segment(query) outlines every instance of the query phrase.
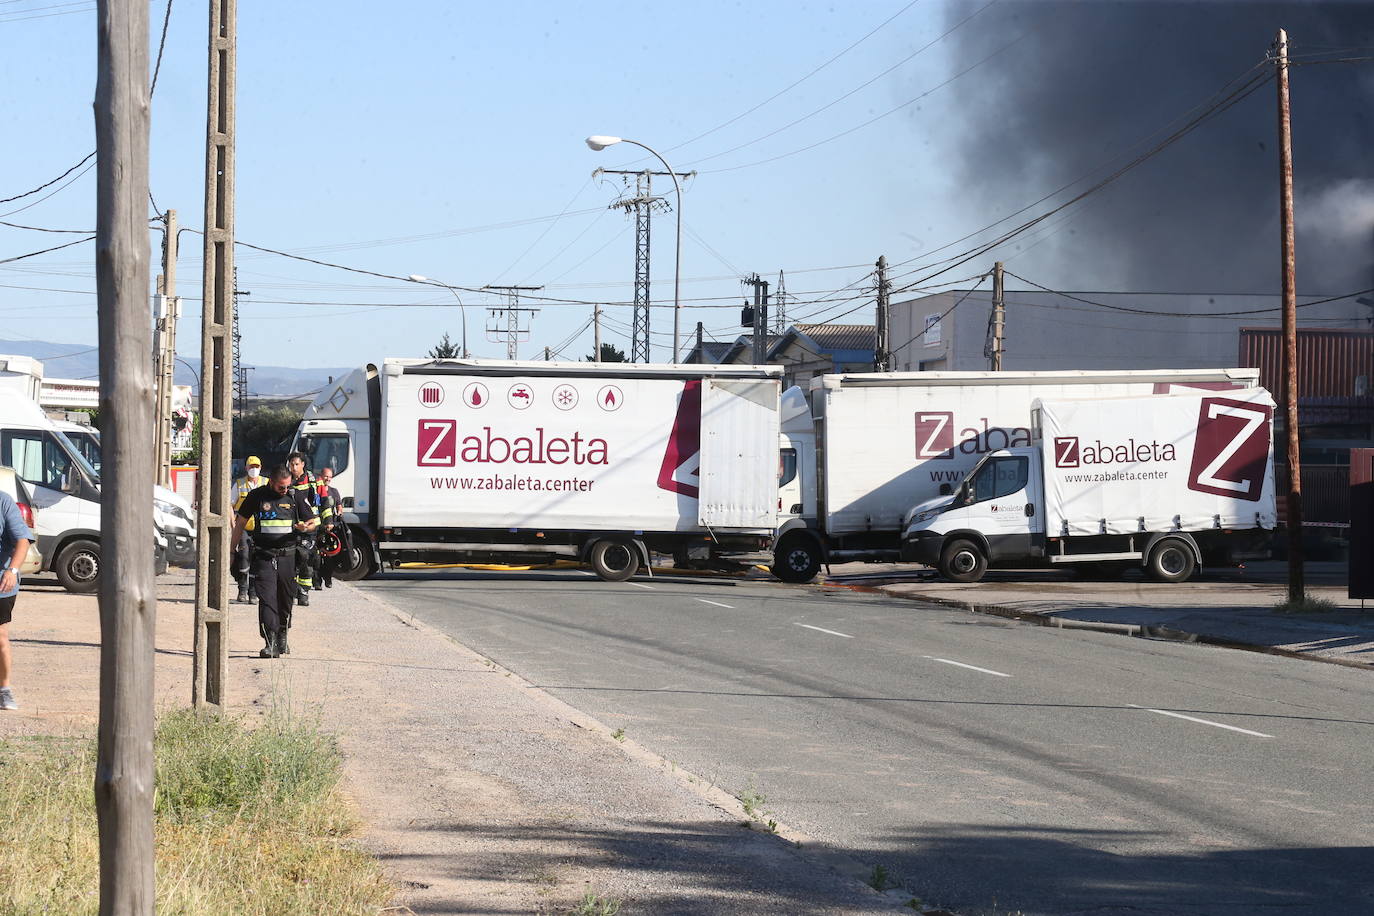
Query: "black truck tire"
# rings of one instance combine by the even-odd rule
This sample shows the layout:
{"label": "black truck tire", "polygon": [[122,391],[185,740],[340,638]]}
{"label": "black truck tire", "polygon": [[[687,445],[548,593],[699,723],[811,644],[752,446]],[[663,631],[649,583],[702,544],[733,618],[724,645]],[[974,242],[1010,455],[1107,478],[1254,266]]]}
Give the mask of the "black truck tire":
{"label": "black truck tire", "polygon": [[823,562],[821,547],[814,538],[801,534],[792,534],[784,536],[774,552],[774,563],[770,570],[780,581],[797,584],[811,582],[819,572]]}
{"label": "black truck tire", "polygon": [[972,583],[981,580],[987,568],[987,560],[981,548],[971,540],[957,539],[946,545],[940,556],[938,570],[943,577],[955,582]]}
{"label": "black truck tire", "polygon": [[1185,582],[1193,576],[1197,567],[1196,560],[1189,544],[1178,538],[1166,538],[1157,542],[1151,549],[1147,565],[1148,574],[1157,581],[1167,583],[1178,583]]}
{"label": "black truck tire", "polygon": [[370,542],[366,534],[358,528],[350,529],[349,548],[333,558],[326,558],[326,562],[332,559],[335,564],[332,576],[343,581],[359,581],[375,574],[376,568]]}
{"label": "black truck tire", "polygon": [[52,567],[61,585],[70,592],[82,594],[94,592],[99,588],[101,557],[99,543],[91,540],[79,539],[70,542],[63,547]]}
{"label": "black truck tire", "polygon": [[606,538],[596,542],[591,549],[589,558],[592,568],[599,577],[606,581],[618,582],[630,579],[639,570],[640,560],[637,546],[627,539],[615,538]]}

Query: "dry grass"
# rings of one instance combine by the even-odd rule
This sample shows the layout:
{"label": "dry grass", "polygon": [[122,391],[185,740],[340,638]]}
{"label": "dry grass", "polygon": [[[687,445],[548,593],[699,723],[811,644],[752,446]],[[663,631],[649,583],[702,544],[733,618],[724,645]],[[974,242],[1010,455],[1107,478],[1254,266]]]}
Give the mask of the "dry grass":
{"label": "dry grass", "polygon": [[[296,914],[370,914],[380,912],[393,893],[378,864],[349,839],[357,824],[338,790],[341,757],[333,741],[311,725],[278,712],[253,730],[232,719],[202,718],[184,710],[163,716],[157,731],[156,858],[158,911],[193,916]],[[0,914],[95,914],[98,910],[98,839],[93,800],[94,743],[89,740],[24,739],[0,743]]]}

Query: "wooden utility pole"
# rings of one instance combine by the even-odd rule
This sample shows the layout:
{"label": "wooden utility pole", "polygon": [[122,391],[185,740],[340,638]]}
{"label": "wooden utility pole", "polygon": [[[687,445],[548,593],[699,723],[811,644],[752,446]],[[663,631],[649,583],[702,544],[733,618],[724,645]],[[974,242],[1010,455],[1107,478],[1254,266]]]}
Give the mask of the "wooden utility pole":
{"label": "wooden utility pole", "polygon": [[993,337],[990,367],[992,371],[1001,371],[1004,342],[1005,307],[1004,298],[1004,273],[1003,262],[999,261],[994,264],[993,281],[992,318],[993,322]]}
{"label": "wooden utility pole", "polygon": [[886,372],[891,370],[890,336],[890,318],[889,285],[887,279],[887,262],[885,256],[881,256],[876,263],[876,306],[875,327],[874,372]]}
{"label": "wooden utility pole", "polygon": [[1293,202],[1293,167],[1292,160],[1287,32],[1280,29],[1277,36],[1277,66],[1281,223],[1283,370],[1283,405],[1287,445],[1288,489],[1286,496],[1286,521],[1288,540],[1289,602],[1301,603],[1305,596],[1302,539],[1301,467],[1299,439],[1296,327],[1295,244]]}
{"label": "wooden utility pole", "polygon": [[176,354],[176,327],[180,312],[180,304],[176,292],[176,270],[178,235],[176,211],[169,209],[164,217],[163,272],[159,279],[159,301],[157,331],[156,415],[154,432],[156,460],[155,483],[170,488],[172,395]]}
{"label": "wooden utility pole", "polygon": [[598,363],[602,361],[601,346],[601,306],[598,304],[594,306],[593,326],[594,324],[594,354],[593,361]]}
{"label": "wooden utility pole", "polygon": [[233,375],[233,325],[236,38],[236,0],[211,0],[210,9],[202,316],[200,400],[201,434],[198,483],[198,531],[192,700],[195,707],[224,710],[229,600],[230,540],[233,518],[230,487]]}
{"label": "wooden utility pole", "polygon": [[149,125],[148,4],[142,0],[98,0],[98,72],[94,107],[97,144],[96,264],[102,433],[104,450],[101,528],[103,535],[99,605],[101,625],[100,705],[94,790],[99,826],[101,915],[128,916],[154,913],[153,750],[154,718],[153,690],[156,601],[154,582],[152,481],[147,470],[147,450],[152,431],[153,386],[148,298],[151,255],[147,222]]}

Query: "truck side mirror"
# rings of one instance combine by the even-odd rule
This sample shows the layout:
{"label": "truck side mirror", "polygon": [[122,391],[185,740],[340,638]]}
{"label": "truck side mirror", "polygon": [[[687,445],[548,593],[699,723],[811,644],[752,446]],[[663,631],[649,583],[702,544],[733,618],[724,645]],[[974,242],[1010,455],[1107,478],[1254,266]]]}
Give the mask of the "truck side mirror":
{"label": "truck side mirror", "polygon": [[1035,512],[1035,508],[1034,504],[1028,502],[1025,507],[1024,513],[1027,518],[1033,517]]}
{"label": "truck side mirror", "polygon": [[952,494],[953,490],[951,484],[947,483],[942,483],[939,487],[939,495],[944,496],[948,496]]}

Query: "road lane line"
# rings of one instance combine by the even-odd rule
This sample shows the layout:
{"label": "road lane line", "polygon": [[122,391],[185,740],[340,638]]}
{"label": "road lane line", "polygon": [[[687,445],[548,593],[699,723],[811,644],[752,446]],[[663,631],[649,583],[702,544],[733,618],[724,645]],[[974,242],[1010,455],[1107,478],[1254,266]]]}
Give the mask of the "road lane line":
{"label": "road lane line", "polygon": [[653,586],[632,582],[626,582],[626,584],[643,589],[654,590]]}
{"label": "road lane line", "polygon": [[722,608],[730,609],[734,609],[734,606],[729,605],[705,599],[697,598],[695,600],[711,605]]}
{"label": "road lane line", "polygon": [[1011,675],[1004,673],[963,663],[943,658],[927,656],[922,657],[939,662],[972,670],[1000,677],[1011,677]]}
{"label": "road lane line", "polygon": [[1140,709],[1162,715],[1220,728],[1262,738],[1274,738],[1275,736],[1213,721],[1194,717],[1161,709],[1142,707],[1135,704],[1127,704],[1133,708]]}
{"label": "road lane line", "polygon": [[796,625],[820,632],[844,638],[854,638],[853,636],[835,631],[801,623],[794,622]]}

